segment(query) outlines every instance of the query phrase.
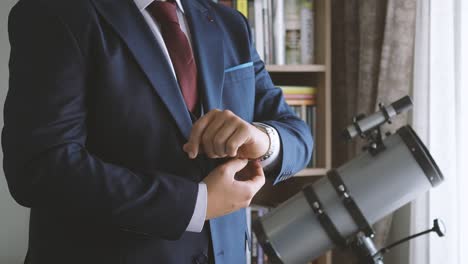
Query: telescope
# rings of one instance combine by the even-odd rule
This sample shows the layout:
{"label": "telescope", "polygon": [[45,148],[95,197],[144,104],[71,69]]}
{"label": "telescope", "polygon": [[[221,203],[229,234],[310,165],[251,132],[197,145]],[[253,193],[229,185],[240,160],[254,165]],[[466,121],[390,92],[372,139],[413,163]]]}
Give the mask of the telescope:
{"label": "telescope", "polygon": [[401,127],[394,134],[388,133],[383,137],[380,127],[399,114],[407,111],[412,108],[412,99],[406,96],[388,106],[379,103],[379,111],[369,116],[359,115],[353,119],[353,124],[347,127],[343,133],[348,140],[359,136],[367,141],[363,153],[338,168],[328,171],[326,176],[308,186],[288,200],[251,224],[260,244],[272,263],[302,264],[314,259],[336,246],[343,248],[353,248],[363,264],[383,264],[383,254],[393,247],[414,237],[434,231],[442,237],[446,231],[441,220],[435,220],[433,228],[397,242],[378,251],[373,242],[374,232],[371,225],[441,183],[444,177],[426,147],[412,128],[408,125]]}

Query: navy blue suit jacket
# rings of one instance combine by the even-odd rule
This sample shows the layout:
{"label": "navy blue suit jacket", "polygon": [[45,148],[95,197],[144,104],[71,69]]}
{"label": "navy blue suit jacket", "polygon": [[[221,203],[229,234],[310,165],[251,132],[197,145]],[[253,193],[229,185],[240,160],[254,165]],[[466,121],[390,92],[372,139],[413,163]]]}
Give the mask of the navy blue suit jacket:
{"label": "navy blue suit jacket", "polygon": [[[216,263],[242,264],[245,260],[246,219],[244,210],[211,220],[201,234],[185,232],[194,209],[199,183],[219,162],[202,156],[193,161],[181,150],[191,131],[192,121],[169,65],[144,19],[132,0],[21,0],[11,11],[9,22],[11,48],[10,69],[10,85],[4,111],[5,121],[2,137],[4,156],[4,168],[11,194],[19,204],[31,208],[30,233],[27,262],[36,264],[47,263],[201,263],[198,253],[205,253],[211,238]],[[228,109],[249,122],[260,121],[275,127],[281,138],[282,149],[280,166],[267,177],[277,182],[288,178],[306,165],[312,153],[312,140],[309,129],[286,104],[280,89],[275,88],[253,45],[250,29],[244,17],[236,11],[207,0],[187,0],[183,2],[191,33],[200,79],[199,87],[205,112],[215,109]]]}

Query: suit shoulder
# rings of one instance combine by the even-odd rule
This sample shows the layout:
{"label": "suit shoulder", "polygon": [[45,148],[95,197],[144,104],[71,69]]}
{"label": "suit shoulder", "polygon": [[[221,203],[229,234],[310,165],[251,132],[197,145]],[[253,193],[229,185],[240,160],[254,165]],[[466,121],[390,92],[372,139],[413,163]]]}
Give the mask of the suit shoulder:
{"label": "suit shoulder", "polygon": [[10,13],[10,19],[14,19],[16,23],[30,23],[29,17],[34,13],[33,17],[37,17],[39,21],[36,21],[37,26],[41,25],[41,21],[44,23],[59,23],[66,27],[76,39],[82,39],[90,30],[90,26],[97,16],[94,8],[90,0],[19,0]]}
{"label": "suit shoulder", "polygon": [[93,13],[93,9],[90,0],[19,0],[10,13],[18,12],[22,12],[26,13],[31,12],[42,12],[44,16],[54,17],[62,22],[72,29],[79,25],[87,24],[91,17]]}
{"label": "suit shoulder", "polygon": [[70,15],[72,13],[77,13],[82,14],[83,12],[90,11],[92,5],[90,0],[19,0],[15,6],[21,6],[24,8],[33,8],[33,7],[45,9],[45,10],[53,13],[66,15]]}

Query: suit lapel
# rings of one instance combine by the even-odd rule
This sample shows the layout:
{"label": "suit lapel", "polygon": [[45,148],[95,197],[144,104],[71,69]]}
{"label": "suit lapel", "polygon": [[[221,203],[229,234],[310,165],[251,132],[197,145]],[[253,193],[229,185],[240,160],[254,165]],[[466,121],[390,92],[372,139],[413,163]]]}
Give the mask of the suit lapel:
{"label": "suit lapel", "polygon": [[99,12],[121,37],[126,44],[149,81],[168,109],[185,138],[188,139],[192,126],[192,122],[176,79],[175,79],[169,64],[166,60],[163,52],[141,13],[136,6],[133,0],[94,0],[96,7]]}
{"label": "suit lapel", "polygon": [[182,0],[191,35],[194,54],[197,61],[198,70],[200,73],[201,81],[199,87],[199,91],[203,93],[204,105],[205,112],[222,107],[221,103],[221,99],[224,76],[224,67],[223,34],[216,22],[215,17],[210,9],[200,3],[196,0]]}

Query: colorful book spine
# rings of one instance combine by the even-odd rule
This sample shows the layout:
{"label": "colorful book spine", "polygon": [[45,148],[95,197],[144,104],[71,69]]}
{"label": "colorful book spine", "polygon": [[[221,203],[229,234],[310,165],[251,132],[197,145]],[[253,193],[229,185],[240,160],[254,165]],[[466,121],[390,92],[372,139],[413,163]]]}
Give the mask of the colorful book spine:
{"label": "colorful book spine", "polygon": [[296,105],[315,106],[317,103],[316,99],[296,99],[286,98],[286,102],[291,106]]}
{"label": "colorful book spine", "polygon": [[236,3],[236,7],[238,11],[242,13],[245,17],[248,17],[248,1],[246,0],[237,0]]}
{"label": "colorful book spine", "polygon": [[312,94],[285,94],[284,96],[286,100],[315,100],[316,98],[316,96]]}
{"label": "colorful book spine", "polygon": [[310,94],[314,95],[317,93],[317,89],[315,87],[305,86],[282,86],[281,89],[282,89],[284,94]]}

